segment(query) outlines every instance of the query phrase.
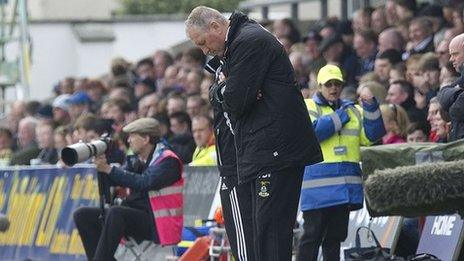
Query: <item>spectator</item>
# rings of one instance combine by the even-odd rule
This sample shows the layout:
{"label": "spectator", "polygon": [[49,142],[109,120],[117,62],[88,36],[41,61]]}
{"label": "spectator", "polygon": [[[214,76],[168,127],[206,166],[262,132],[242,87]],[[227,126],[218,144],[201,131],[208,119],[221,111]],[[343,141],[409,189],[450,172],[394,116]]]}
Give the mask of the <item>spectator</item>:
{"label": "spectator", "polygon": [[123,100],[128,103],[131,104],[135,101],[135,98],[132,91],[129,91],[129,89],[124,87],[119,87],[117,88],[112,88],[107,98],[109,99],[107,100]]}
{"label": "spectator", "polygon": [[90,112],[91,102],[91,100],[87,93],[83,91],[81,91],[73,94],[68,100],[69,108],[69,112],[70,118],[72,123],[74,123],[79,116]]}
{"label": "spectator", "polygon": [[202,50],[196,47],[193,47],[186,50],[182,53],[181,66],[190,70],[201,70],[203,67],[205,63],[206,57],[203,53]]}
{"label": "spectator", "polygon": [[4,166],[3,167],[8,165],[11,159],[13,152],[13,136],[10,130],[6,128],[2,127],[0,127],[0,166]]}
{"label": "spectator", "polygon": [[[424,112],[420,110],[416,107],[416,103],[414,99],[414,88],[409,82],[405,81],[396,81],[391,84],[388,90],[386,101],[393,104],[400,105],[402,109],[404,109],[407,113],[408,118],[413,122],[417,122],[426,123],[426,117]],[[405,131],[403,134],[403,138],[406,138]],[[406,130],[407,126],[404,126],[404,130]]]}
{"label": "spectator", "polygon": [[324,21],[319,32],[320,36],[321,34],[322,39],[326,39],[335,34],[337,34],[337,22],[339,21],[334,21],[329,19],[329,20]]}
{"label": "spectator", "polygon": [[157,82],[156,86],[160,86],[163,85],[164,78],[166,69],[173,64],[173,59],[171,55],[167,51],[163,50],[157,50],[153,56],[153,58],[155,69],[155,77]]}
{"label": "spectator", "polygon": [[33,162],[34,165],[41,164],[56,164],[58,160],[58,156],[57,151],[54,145],[54,133],[53,126],[48,123],[41,123],[37,125],[36,132],[36,136],[38,147],[40,150],[36,158],[31,160],[31,166]]}
{"label": "spectator", "polygon": [[410,55],[415,54],[421,54],[434,51],[433,34],[433,26],[432,22],[428,19],[424,17],[419,17],[412,20],[409,27],[409,31],[410,47],[412,48],[403,54],[403,60],[407,59]]}
{"label": "spectator", "polygon": [[450,56],[449,53],[448,48],[449,50],[449,42],[447,41],[442,41],[437,45],[436,50],[436,54],[438,55],[439,63],[440,67],[444,67],[449,61]]}
{"label": "spectator", "polygon": [[[366,82],[360,83],[359,87],[357,89],[357,93],[359,98],[367,95],[374,97],[375,97],[377,103],[381,104],[385,103],[386,95],[387,97],[387,92],[384,86],[383,86],[379,83],[375,81],[368,81]],[[361,104],[361,103],[360,99],[358,99],[358,103]]]}
{"label": "spectator", "polygon": [[87,84],[88,88],[87,89],[87,93],[91,100],[91,106],[90,111],[94,113],[97,113],[100,109],[103,101],[103,97],[107,94],[107,90],[103,82],[97,79],[91,79],[93,80],[89,80]]}
{"label": "spectator", "polygon": [[[410,35],[408,34],[410,33],[409,29],[412,18],[409,18],[399,21],[395,28],[401,35],[404,40],[405,44],[405,49],[406,51],[411,49],[412,48],[412,44],[409,40]],[[405,57],[403,57],[403,60],[405,60]]]}
{"label": "spectator", "polygon": [[417,6],[416,5],[416,0],[395,0],[395,10],[398,18],[398,22],[413,17],[416,11]]}
{"label": "spectator", "polygon": [[195,94],[199,94],[201,90],[201,83],[203,78],[203,74],[201,71],[197,70],[192,70],[187,74],[186,79],[185,86],[184,84],[186,94],[189,95]]}
{"label": "spectator", "polygon": [[134,93],[135,99],[137,102],[145,96],[156,91],[155,81],[150,78],[136,78],[134,88]]}
{"label": "spectator", "polygon": [[461,74],[460,78],[453,84],[442,88],[438,95],[439,102],[445,112],[449,113],[451,120],[450,141],[454,141],[464,137],[464,96],[463,92],[464,84],[463,80],[464,76],[464,34],[461,34],[452,39],[449,46],[450,60],[453,64],[455,70]]}
{"label": "spectator", "polygon": [[117,58],[112,59],[110,67],[110,86],[113,88],[122,87],[129,88],[131,85],[133,77],[131,74],[130,69],[131,64],[123,58],[119,57],[115,57]]}
{"label": "spectator", "polygon": [[382,53],[386,51],[386,50],[393,49],[401,53],[403,53],[404,49],[404,39],[400,32],[394,28],[387,28],[379,34],[378,41],[378,47],[379,53]]}
{"label": "spectator", "polygon": [[46,104],[42,106],[37,110],[36,118],[40,121],[38,122],[50,123],[54,124],[53,117],[53,108],[51,105],[47,104]]}
{"label": "spectator", "polygon": [[170,125],[170,129],[173,134],[168,141],[171,145],[174,151],[180,157],[184,164],[190,163],[192,159],[192,155],[195,149],[195,143],[193,137],[191,133],[191,121],[187,113],[182,111],[180,112],[176,112],[170,115],[169,116]]}
{"label": "spectator", "polygon": [[200,95],[191,95],[187,98],[186,107],[186,111],[190,118],[192,119],[196,116],[200,115],[201,114],[205,114],[207,109],[207,102],[203,99],[202,99]]}
{"label": "spectator", "polygon": [[131,112],[131,108],[129,103],[128,103],[124,100],[119,99],[115,99],[113,100],[109,100],[103,104],[103,106],[107,106],[107,110],[108,110],[106,115],[102,115],[102,118],[107,119],[113,120],[114,121],[113,125],[113,129],[118,133],[122,130],[122,126],[126,124],[126,115]]}
{"label": "spectator", "polygon": [[40,150],[37,145],[36,140],[36,136],[35,131],[37,123],[36,119],[32,117],[26,117],[19,122],[18,133],[18,149],[12,156],[10,163],[10,165],[30,165],[30,160],[36,158]]}
{"label": "spectator", "polygon": [[444,87],[445,86],[451,85],[457,80],[460,75],[458,72],[456,72],[452,64],[453,63],[448,62],[445,66],[441,67],[440,74],[440,88]]}
{"label": "spectator", "polygon": [[376,34],[380,34],[384,29],[388,27],[386,14],[385,9],[384,7],[378,7],[372,12],[371,19],[370,27]]}
{"label": "spectator", "polygon": [[160,100],[159,96],[155,93],[153,93],[144,97],[139,101],[138,106],[138,117],[141,118],[148,117],[152,117],[159,113],[159,108],[158,108]]}
{"label": "spectator", "polygon": [[374,70],[374,64],[377,53],[377,37],[374,31],[365,29],[367,30],[359,31],[355,33],[353,46],[359,59],[360,67],[360,74],[362,75],[366,73]]}
{"label": "spectator", "polygon": [[398,17],[396,11],[396,5],[395,0],[387,0],[386,3],[385,7],[386,17],[387,22],[389,26],[395,26],[398,21]]}
{"label": "spectator", "polygon": [[405,81],[406,79],[406,68],[405,63],[401,62],[399,64],[398,62],[395,66],[394,65],[390,71],[389,79],[389,83],[390,83],[402,80]]}
{"label": "spectator", "polygon": [[34,101],[29,101],[26,103],[25,114],[26,117],[29,116],[35,117],[39,108],[41,107],[41,103],[33,100]]}
{"label": "spectator", "polygon": [[61,127],[57,127],[54,131],[54,145],[57,152],[58,157],[60,158],[61,152],[62,149],[71,144],[68,144],[66,137],[67,136],[69,132],[67,128],[63,126],[59,126]]}
{"label": "spectator", "polygon": [[427,105],[431,98],[435,97],[439,89],[440,85],[440,70],[438,57],[433,53],[428,53],[423,55],[419,61],[419,71],[421,74],[422,81],[420,85],[414,87],[418,88],[422,94],[426,96]]}
{"label": "spectator", "polygon": [[319,49],[319,45],[322,41],[322,37],[315,31],[310,31],[303,39],[303,40],[305,44],[305,53],[309,59],[309,61],[307,65],[309,70],[316,71],[318,71],[325,63],[324,59]]}
{"label": "spectator", "polygon": [[173,94],[168,97],[167,100],[167,105],[166,107],[168,116],[178,112],[185,112],[186,110],[186,106],[184,98],[178,94],[173,93]]}
{"label": "spectator", "polygon": [[434,46],[438,46],[438,45],[444,38],[444,34],[447,28],[444,26],[444,22],[443,13],[442,7],[436,4],[429,4],[424,7],[419,11],[418,16],[421,17],[425,17],[431,21],[434,35],[434,41],[433,39]]}
{"label": "spectator", "polygon": [[26,107],[26,102],[17,100],[12,103],[11,104],[10,111],[7,116],[7,125],[11,132],[13,133],[17,133],[19,121],[25,117]]}
{"label": "spectator", "polygon": [[273,24],[273,32],[275,36],[279,39],[287,37],[290,41],[295,43],[300,41],[300,34],[297,28],[291,19],[287,18],[283,18],[285,19],[280,19],[275,21]]}
{"label": "spectator", "polygon": [[409,143],[426,142],[428,141],[429,131],[427,125],[421,124],[416,122],[409,124],[409,125],[407,129],[407,142]]}
{"label": "spectator", "polygon": [[357,10],[353,13],[352,22],[352,28],[355,33],[366,30],[370,28],[371,20],[371,16],[373,11],[371,7],[366,7]]}
{"label": "spectator", "polygon": [[59,86],[60,90],[60,94],[73,94],[74,92],[74,85],[75,79],[72,77],[67,77],[61,81]]}
{"label": "spectator", "polygon": [[196,146],[195,150],[192,156],[191,166],[213,166],[217,165],[217,160],[215,143],[213,127],[213,122],[211,118],[207,116],[201,115],[192,118],[192,128],[193,136]]}
{"label": "spectator", "polygon": [[149,79],[153,84],[154,89],[156,89],[155,84],[156,77],[155,76],[155,72],[153,60],[150,58],[145,58],[137,62],[135,69],[137,76],[142,79]]}
{"label": "spectator", "polygon": [[201,97],[206,101],[210,100],[209,99],[209,89],[210,87],[213,83],[213,78],[208,75],[206,75],[203,79],[201,85]]}
{"label": "spectator", "polygon": [[401,54],[397,51],[393,49],[388,49],[377,56],[375,60],[374,70],[375,74],[379,77],[380,81],[384,86],[388,86],[390,77],[390,72],[394,65],[395,65],[399,62],[401,62]]}
{"label": "spectator", "polygon": [[289,54],[289,58],[295,73],[295,77],[297,82],[300,87],[304,87],[306,86],[308,81],[307,77],[308,73],[303,63],[304,58],[304,54],[301,52],[296,51]]}
{"label": "spectator", "polygon": [[409,125],[409,121],[408,116],[406,112],[400,105],[392,104],[385,104],[380,106],[380,108],[382,115],[386,132],[386,135],[382,139],[382,143],[386,144],[405,143],[407,135],[407,126]]}
{"label": "spectator", "polygon": [[74,86],[74,92],[83,91],[87,91],[89,87],[89,85],[88,87],[89,82],[88,78],[84,78],[86,77],[82,78],[75,79]]}
{"label": "spectator", "polygon": [[427,120],[429,124],[430,128],[430,132],[429,137],[430,141],[435,142],[439,141],[439,136],[436,135],[437,129],[437,121],[440,114],[441,107],[437,97],[433,98],[432,98],[429,104],[428,112],[427,116]]}
{"label": "spectator", "polygon": [[64,126],[70,123],[71,119],[70,120],[69,107],[69,98],[72,96],[68,94],[63,94],[55,98],[52,104],[53,110],[53,119],[54,121],[56,126]]}

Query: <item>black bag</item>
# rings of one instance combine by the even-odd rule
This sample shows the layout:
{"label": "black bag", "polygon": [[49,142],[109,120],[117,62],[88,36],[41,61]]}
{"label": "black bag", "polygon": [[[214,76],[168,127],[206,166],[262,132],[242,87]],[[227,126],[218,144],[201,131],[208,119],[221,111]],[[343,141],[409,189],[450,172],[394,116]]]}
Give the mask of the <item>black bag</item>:
{"label": "black bag", "polygon": [[[374,233],[369,227],[362,226],[357,229],[356,233],[355,246],[356,247],[344,250],[345,261],[375,261],[396,260],[401,261],[405,259],[398,257],[393,257],[390,253],[390,249],[386,248],[382,248],[379,242]],[[361,247],[360,237],[359,233],[361,229],[366,229],[372,236],[375,242],[376,246],[366,247]]]}

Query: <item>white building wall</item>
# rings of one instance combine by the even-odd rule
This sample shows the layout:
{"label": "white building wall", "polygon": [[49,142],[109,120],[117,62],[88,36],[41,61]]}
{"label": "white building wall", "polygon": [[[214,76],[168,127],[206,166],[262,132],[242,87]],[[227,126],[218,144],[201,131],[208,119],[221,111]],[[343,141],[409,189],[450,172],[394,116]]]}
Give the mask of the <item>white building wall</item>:
{"label": "white building wall", "polygon": [[30,95],[31,99],[44,99],[51,95],[53,85],[66,76],[85,77],[97,77],[108,72],[111,59],[118,56],[134,62],[153,53],[156,49],[166,49],[178,43],[186,40],[183,21],[171,21],[169,22],[117,22],[112,24],[115,40],[108,42],[81,42],[72,27],[71,23],[62,22],[46,23],[31,23],[30,29],[33,45]]}

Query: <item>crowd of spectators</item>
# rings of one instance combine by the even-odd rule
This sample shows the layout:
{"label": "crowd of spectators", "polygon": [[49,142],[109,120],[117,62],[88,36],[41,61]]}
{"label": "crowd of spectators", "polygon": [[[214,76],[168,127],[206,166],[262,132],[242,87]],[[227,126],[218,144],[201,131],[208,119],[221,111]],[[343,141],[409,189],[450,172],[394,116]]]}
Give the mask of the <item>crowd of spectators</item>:
{"label": "crowd of spectators", "polygon": [[[327,63],[338,65],[342,68],[346,81],[341,98],[357,101],[359,94],[365,92],[373,94],[381,106],[387,132],[381,143],[385,144],[412,141],[446,142],[449,134],[450,119],[435,98],[440,88],[450,84],[458,78],[459,74],[450,62],[449,45],[452,38],[464,32],[463,5],[449,1],[444,4],[426,4],[421,6],[410,0],[387,0],[385,6],[363,8],[356,11],[351,21],[341,21],[336,16],[315,22],[306,30],[299,30],[292,20],[284,19],[263,23],[282,43],[294,68],[297,81],[305,98],[310,98],[318,90],[315,78],[319,69]],[[200,156],[199,165],[214,165],[216,161],[214,154],[214,137],[211,122],[211,110],[208,100],[208,89],[214,78],[202,68],[207,59],[199,48],[191,48],[175,56],[164,50],[158,50],[153,55],[132,63],[123,58],[114,58],[110,64],[108,74],[98,78],[86,78],[66,77],[53,87],[53,97],[44,101],[16,101],[12,104],[0,130],[0,164],[5,165],[54,164],[59,162],[60,151],[63,147],[81,141],[87,142],[104,133],[112,133],[122,151],[127,152],[126,136],[121,130],[124,125],[140,117],[154,117],[163,125],[163,136],[186,164],[198,165],[191,157]],[[417,132],[421,132],[421,139],[416,138]]]}
{"label": "crowd of spectators", "polygon": [[[371,93],[379,103],[387,133],[378,144],[414,142],[448,142],[451,119],[435,97],[442,87],[452,84],[461,76],[450,62],[449,46],[451,39],[464,32],[463,12],[464,4],[451,0],[436,4],[419,5],[414,0],[387,0],[385,5],[374,8],[368,7],[357,10],[350,21],[342,21],[335,17],[318,21],[301,31],[291,19],[284,19],[263,23],[282,43],[294,68],[296,79],[304,98],[311,98],[317,90],[316,76],[319,69],[328,63],[339,65],[343,71],[346,81],[341,97],[357,102],[360,94]],[[162,137],[187,165],[215,165],[214,136],[211,117],[212,113],[208,98],[208,90],[214,78],[202,68],[207,59],[200,49],[191,48],[175,56],[164,50],[158,50],[152,55],[133,63],[123,58],[114,58],[110,64],[108,74],[98,78],[86,78],[66,77],[53,87],[53,97],[44,101],[16,101],[12,103],[0,130],[0,165],[60,164],[60,150],[66,146],[80,141],[88,142],[105,133],[111,133],[123,155],[129,153],[125,134],[121,130],[124,125],[138,118],[145,117],[154,117],[162,124]],[[116,156],[115,162],[123,162],[123,157]]]}

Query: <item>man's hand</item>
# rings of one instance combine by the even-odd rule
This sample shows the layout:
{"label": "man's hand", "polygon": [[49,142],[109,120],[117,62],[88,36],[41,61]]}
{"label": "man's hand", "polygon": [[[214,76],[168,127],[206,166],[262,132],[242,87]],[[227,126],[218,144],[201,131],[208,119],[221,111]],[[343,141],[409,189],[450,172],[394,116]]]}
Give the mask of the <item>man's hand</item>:
{"label": "man's hand", "polygon": [[104,154],[94,158],[94,163],[96,167],[97,171],[108,174],[111,172],[111,168],[112,168],[107,162],[106,157]]}

